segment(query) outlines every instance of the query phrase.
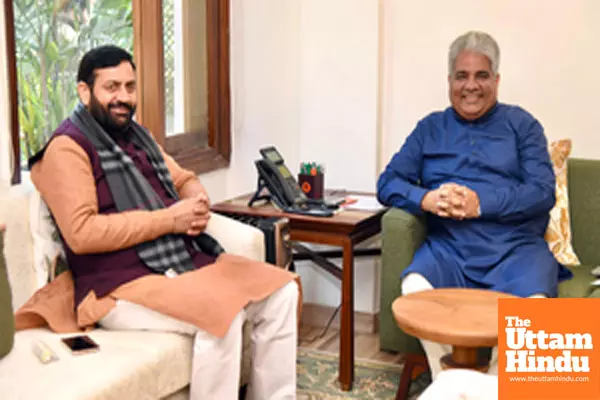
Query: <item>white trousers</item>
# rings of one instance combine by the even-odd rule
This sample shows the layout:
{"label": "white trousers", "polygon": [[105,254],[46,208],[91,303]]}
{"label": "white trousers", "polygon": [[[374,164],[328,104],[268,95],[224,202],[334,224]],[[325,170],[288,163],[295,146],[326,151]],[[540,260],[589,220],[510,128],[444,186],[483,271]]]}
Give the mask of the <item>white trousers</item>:
{"label": "white trousers", "polygon": [[[440,359],[445,355],[452,352],[452,345],[443,344],[421,339],[421,343],[426,354],[430,368],[432,379],[435,379],[442,369]],[[420,274],[414,273],[410,273],[402,280],[402,293],[407,294],[425,290],[429,290],[434,288],[430,282],[425,277]],[[498,348],[493,347],[488,374],[498,375]],[[546,296],[541,294],[537,294],[530,297],[533,298],[545,298]]]}
{"label": "white trousers", "polygon": [[98,323],[105,328],[112,330],[145,330],[174,332],[189,335],[195,335],[191,382],[191,400],[230,400],[238,399],[242,350],[242,329],[244,321],[248,320],[252,324],[251,345],[251,352],[253,367],[248,392],[248,398],[258,400],[296,399],[297,308],[298,300],[298,290],[296,282],[290,282],[264,300],[249,304],[237,314],[225,336],[220,339],[192,325],[175,319],[131,302],[118,300],[117,305]]}

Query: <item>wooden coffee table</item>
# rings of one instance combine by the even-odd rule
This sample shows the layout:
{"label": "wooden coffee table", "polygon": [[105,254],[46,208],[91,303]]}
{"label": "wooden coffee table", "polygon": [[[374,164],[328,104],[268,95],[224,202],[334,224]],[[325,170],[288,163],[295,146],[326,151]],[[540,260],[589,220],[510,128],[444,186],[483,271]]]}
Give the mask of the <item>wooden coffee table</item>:
{"label": "wooden coffee table", "polygon": [[509,294],[487,290],[448,288],[428,290],[413,293],[397,298],[392,305],[392,310],[396,321],[400,328],[409,334],[419,338],[439,343],[452,345],[452,353],[442,357],[441,362],[443,368],[467,368],[486,372],[489,366],[487,360],[478,359],[478,348],[496,346],[498,342],[498,299],[516,297]]}
{"label": "wooden coffee table", "polygon": [[[362,211],[346,210],[329,217],[318,217],[286,213],[267,202],[248,207],[248,202],[253,194],[247,194],[227,201],[215,204],[211,207],[212,211],[227,215],[266,217],[280,217],[289,219],[290,237],[295,251],[294,260],[300,255],[311,260],[341,281],[341,313],[340,334],[339,381],[342,389],[348,391],[352,389],[354,374],[354,257],[358,252],[353,246],[379,233],[381,229],[381,218],[386,209],[375,211]],[[342,247],[342,252],[315,252],[297,242],[304,242],[337,246]],[[364,195],[369,193],[363,193],[338,190],[327,190],[326,194],[332,196],[348,196],[354,194]],[[342,269],[327,260],[327,256],[338,257],[342,255]],[[372,255],[376,253],[366,251],[364,255]]]}

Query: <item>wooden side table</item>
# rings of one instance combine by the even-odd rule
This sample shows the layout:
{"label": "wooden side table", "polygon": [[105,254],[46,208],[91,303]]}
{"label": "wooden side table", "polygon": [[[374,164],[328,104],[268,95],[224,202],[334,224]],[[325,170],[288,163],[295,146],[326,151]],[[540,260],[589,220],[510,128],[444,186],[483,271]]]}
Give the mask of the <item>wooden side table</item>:
{"label": "wooden side table", "polygon": [[409,334],[419,338],[439,343],[452,345],[452,353],[442,357],[441,361],[443,369],[456,368],[467,368],[486,372],[489,366],[487,360],[478,359],[478,347],[495,347],[498,342],[498,298],[516,297],[509,294],[488,290],[448,288],[429,290],[413,293],[397,298],[392,305],[393,314],[399,327]]}

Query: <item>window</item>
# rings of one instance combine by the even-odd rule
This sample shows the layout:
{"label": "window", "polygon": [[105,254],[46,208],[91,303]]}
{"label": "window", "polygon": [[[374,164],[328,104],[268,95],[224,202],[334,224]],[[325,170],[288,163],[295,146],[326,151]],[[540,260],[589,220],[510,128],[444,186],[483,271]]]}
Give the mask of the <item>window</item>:
{"label": "window", "polygon": [[[134,0],[134,36],[143,38],[142,46],[134,46],[138,63],[139,82],[144,93],[139,93],[144,100],[138,109],[138,117],[154,134],[158,141],[181,165],[198,173],[228,166],[231,150],[230,137],[229,50],[229,0]],[[174,110],[172,115],[166,115],[155,111],[168,109],[169,99],[164,97],[165,85],[168,93],[170,83],[164,71],[174,70],[173,97]],[[168,56],[162,58],[164,43],[168,43],[170,31],[175,38],[174,55],[171,62]],[[169,15],[169,2],[173,2],[173,30],[163,32],[163,13]],[[164,59],[172,64],[165,66]],[[136,20],[144,22],[136,24]]]}
{"label": "window", "polygon": [[68,116],[76,103],[75,76],[81,56],[92,47],[106,43],[112,43],[133,51],[138,69],[139,104],[136,119],[151,130],[160,144],[182,165],[199,173],[227,166],[230,157],[229,52],[228,26],[229,10],[227,0],[64,0],[51,2],[44,0],[13,0],[5,2],[6,35],[11,97],[11,127],[15,165],[14,184],[20,180],[20,166],[39,149],[62,120]]}

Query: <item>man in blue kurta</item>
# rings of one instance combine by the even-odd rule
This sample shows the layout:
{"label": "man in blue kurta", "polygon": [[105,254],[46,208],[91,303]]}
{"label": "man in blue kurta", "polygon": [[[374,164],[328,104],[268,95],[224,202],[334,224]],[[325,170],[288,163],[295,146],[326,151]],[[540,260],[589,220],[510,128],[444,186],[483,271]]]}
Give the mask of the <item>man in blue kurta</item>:
{"label": "man in blue kurta", "polygon": [[[403,209],[416,215],[427,214],[428,236],[403,274],[402,291],[406,293],[433,288],[450,287],[481,288],[510,293],[522,297],[556,297],[558,282],[570,277],[570,272],[556,261],[544,239],[550,212],[555,203],[555,179],[542,126],[532,115],[520,107],[503,104],[497,101],[499,49],[493,37],[481,32],[469,32],[454,40],[449,53],[449,95],[452,106],[440,112],[435,112],[422,119],[378,179],[378,198],[382,204]],[[435,343],[422,341],[434,377],[440,369],[439,358],[451,349]],[[490,370],[493,374],[497,369],[494,355]]]}

